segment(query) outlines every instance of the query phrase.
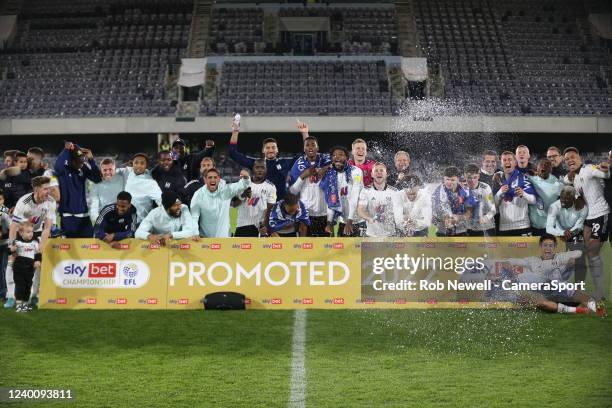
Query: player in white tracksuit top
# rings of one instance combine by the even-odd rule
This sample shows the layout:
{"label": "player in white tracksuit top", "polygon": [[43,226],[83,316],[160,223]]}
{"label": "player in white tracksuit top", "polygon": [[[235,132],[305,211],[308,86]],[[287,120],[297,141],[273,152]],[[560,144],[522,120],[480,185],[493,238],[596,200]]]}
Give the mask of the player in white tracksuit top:
{"label": "player in white tracksuit top", "polygon": [[610,209],[604,197],[604,179],[610,178],[610,173],[607,162],[598,167],[594,165],[583,165],[579,150],[573,147],[564,149],[564,158],[568,172],[565,181],[572,182],[577,193],[585,202],[588,208],[588,212],[584,226],[584,240],[588,262],[595,288],[595,296],[597,300],[605,299],[605,286],[602,261],[600,255],[601,247],[608,237],[607,225]]}

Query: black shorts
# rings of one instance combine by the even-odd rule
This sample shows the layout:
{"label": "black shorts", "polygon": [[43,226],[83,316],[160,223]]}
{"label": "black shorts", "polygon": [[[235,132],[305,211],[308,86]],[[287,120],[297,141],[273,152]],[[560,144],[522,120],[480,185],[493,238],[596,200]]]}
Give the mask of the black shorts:
{"label": "black shorts", "polygon": [[253,225],[249,226],[245,226],[237,227],[234,234],[234,237],[259,237],[259,231],[257,227]]}
{"label": "black shorts", "polygon": [[608,232],[608,215],[604,215],[593,219],[587,219],[584,224],[585,226],[590,228],[591,232],[591,239],[597,239],[603,242],[607,241],[609,233]]}
{"label": "black shorts", "polygon": [[312,216],[311,215],[310,220],[311,225],[308,228],[307,236],[312,237],[329,237],[330,235],[325,232],[325,228],[327,225],[327,216],[320,216],[316,217]]}

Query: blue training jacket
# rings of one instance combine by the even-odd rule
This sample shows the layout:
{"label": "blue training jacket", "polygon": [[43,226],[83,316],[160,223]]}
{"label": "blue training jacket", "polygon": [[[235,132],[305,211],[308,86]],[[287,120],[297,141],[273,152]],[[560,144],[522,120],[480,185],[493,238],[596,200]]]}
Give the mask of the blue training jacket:
{"label": "blue training jacket", "polygon": [[84,163],[82,167],[78,170],[71,166],[71,162],[72,158],[69,150],[65,149],[60,153],[54,165],[55,175],[58,180],[61,195],[59,209],[60,214],[68,213],[73,214],[84,214],[88,212],[88,208],[86,198],[86,180],[88,179],[94,183],[99,183],[102,179],[101,172],[94,159],[89,160]]}

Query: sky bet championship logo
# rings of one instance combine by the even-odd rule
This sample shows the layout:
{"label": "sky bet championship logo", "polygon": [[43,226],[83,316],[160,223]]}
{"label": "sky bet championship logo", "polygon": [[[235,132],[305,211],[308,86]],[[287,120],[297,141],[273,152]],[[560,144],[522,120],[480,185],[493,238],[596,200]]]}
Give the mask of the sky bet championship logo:
{"label": "sky bet championship logo", "polygon": [[56,265],[53,271],[53,279],[57,286],[64,288],[107,288],[111,289],[122,288],[139,288],[145,285],[149,279],[150,272],[147,264],[139,260],[67,260],[61,262]]}

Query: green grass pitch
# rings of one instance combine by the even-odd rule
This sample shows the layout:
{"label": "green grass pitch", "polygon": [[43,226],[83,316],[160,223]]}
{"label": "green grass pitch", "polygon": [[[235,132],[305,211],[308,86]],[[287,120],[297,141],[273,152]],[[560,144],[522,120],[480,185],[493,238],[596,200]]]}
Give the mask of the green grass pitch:
{"label": "green grass pitch", "polygon": [[[318,311],[307,311],[305,333],[306,407],[610,407],[612,369],[611,320],[588,316],[563,316],[523,310],[422,310]],[[1,387],[36,388],[72,388],[77,400],[71,403],[15,404],[10,406],[81,407],[288,407],[291,372],[293,311],[204,312],[200,311],[40,311],[23,315],[2,309],[0,313]]]}
{"label": "green grass pitch", "polygon": [[[612,320],[590,316],[547,314],[531,310],[473,310],[345,310],[333,311],[311,310],[306,313],[304,358],[306,378],[303,384],[306,407],[552,407],[612,407],[612,346]],[[16,407],[290,407],[294,311],[208,312],[196,311],[42,311],[26,314],[0,309],[0,387],[72,389],[76,398],[73,402],[32,402],[9,404]],[[607,244],[603,253],[608,275],[612,264],[612,251]]]}

